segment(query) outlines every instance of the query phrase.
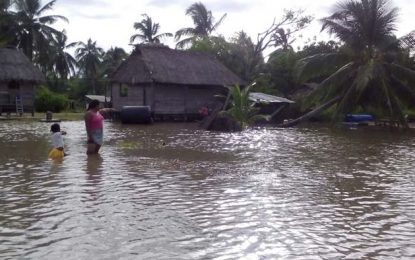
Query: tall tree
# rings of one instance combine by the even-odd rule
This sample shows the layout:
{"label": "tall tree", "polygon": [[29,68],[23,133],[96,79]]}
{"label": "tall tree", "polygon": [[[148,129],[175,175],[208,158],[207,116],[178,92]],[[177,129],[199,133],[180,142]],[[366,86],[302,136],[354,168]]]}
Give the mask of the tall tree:
{"label": "tall tree", "polygon": [[12,28],[17,25],[15,25],[13,17],[13,13],[10,9],[11,5],[12,4],[10,0],[0,0],[0,46],[15,45],[11,43],[14,37],[13,37],[12,33],[13,29]]}
{"label": "tall tree", "polygon": [[15,35],[18,46],[32,61],[35,56],[41,56],[44,52],[46,47],[54,38],[61,34],[61,32],[51,27],[52,24],[59,20],[68,21],[66,17],[58,15],[45,15],[43,14],[51,10],[56,2],[56,0],[52,0],[43,6],[41,6],[40,0],[15,0],[15,7],[16,11],[15,16],[18,26],[15,31]]}
{"label": "tall tree", "polygon": [[102,59],[104,52],[102,48],[98,47],[96,41],[92,41],[92,39],[88,39],[87,43],[81,42],[76,43],[78,47],[75,51],[75,56],[77,60],[80,69],[83,74],[91,83],[92,89],[92,93],[96,95],[96,82],[98,74],[98,69]]}
{"label": "tall tree", "polygon": [[391,8],[389,0],[349,0],[338,4],[336,12],[330,16],[322,19],[323,25],[322,29],[338,37],[344,45],[339,52],[324,53],[311,56],[303,59],[300,64],[300,79],[306,81],[311,78],[315,78],[326,73],[330,72],[330,76],[321,82],[314,93],[313,103],[321,108],[326,102],[334,104],[336,112],[333,118],[340,118],[344,113],[351,112],[360,106],[364,108],[373,107],[388,114],[391,119],[400,121],[403,125],[407,125],[403,114],[402,104],[406,96],[415,100],[415,92],[410,83],[415,81],[415,71],[403,66],[399,56],[402,50],[399,46],[399,41],[394,35],[398,12],[397,8]]}
{"label": "tall tree", "polygon": [[53,65],[53,69],[55,73],[59,78],[63,79],[67,79],[70,75],[75,73],[77,62],[73,56],[66,50],[74,47],[78,44],[74,42],[67,44],[67,37],[65,31],[62,31],[56,38],[53,44],[53,49],[54,51],[52,59]]}
{"label": "tall tree", "polygon": [[[186,11],[186,15],[189,15],[192,19],[195,27],[190,27],[181,29],[176,32],[175,39],[178,41],[175,47],[182,48],[190,44],[195,40],[199,38],[206,38],[210,36],[212,32],[216,30],[217,28],[223,21],[227,14],[224,14],[216,23],[211,11],[207,10],[207,8],[200,2],[196,2],[189,7]],[[190,37],[180,40],[184,36],[188,36]]]}
{"label": "tall tree", "polygon": [[111,76],[120,65],[128,56],[128,55],[123,48],[117,47],[111,47],[104,55],[102,64],[104,68],[103,69],[104,77],[106,78],[111,77]]}
{"label": "tall tree", "polygon": [[143,14],[143,19],[139,22],[134,23],[134,29],[138,30],[139,32],[138,34],[134,34],[130,39],[130,43],[132,43],[137,39],[145,43],[160,43],[162,39],[167,37],[171,37],[174,35],[170,33],[163,33],[159,34],[160,27],[159,23],[157,23],[153,22],[151,18],[147,14]]}

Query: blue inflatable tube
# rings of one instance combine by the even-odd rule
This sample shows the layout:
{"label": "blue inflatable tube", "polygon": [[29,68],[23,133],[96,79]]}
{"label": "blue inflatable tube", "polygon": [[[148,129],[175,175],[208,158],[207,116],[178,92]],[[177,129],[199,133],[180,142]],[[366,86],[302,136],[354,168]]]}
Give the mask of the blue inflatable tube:
{"label": "blue inflatable tube", "polygon": [[347,114],[344,121],[347,122],[365,122],[374,121],[374,119],[373,115],[367,114]]}

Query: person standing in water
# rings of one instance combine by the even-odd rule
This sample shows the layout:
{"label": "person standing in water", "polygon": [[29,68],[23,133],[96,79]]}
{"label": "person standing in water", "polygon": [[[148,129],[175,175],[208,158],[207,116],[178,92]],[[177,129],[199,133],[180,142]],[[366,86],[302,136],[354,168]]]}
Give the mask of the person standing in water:
{"label": "person standing in water", "polygon": [[51,159],[61,159],[65,156],[68,155],[64,152],[64,148],[63,135],[67,135],[65,131],[61,131],[60,126],[59,124],[55,123],[51,125],[51,130],[50,128],[51,134],[51,139],[53,147],[48,156]]}
{"label": "person standing in water", "polygon": [[98,100],[92,100],[88,105],[87,111],[84,116],[85,124],[87,135],[87,154],[97,154],[102,146],[103,140],[103,127],[104,117],[100,114],[99,109],[99,104],[100,104]]}

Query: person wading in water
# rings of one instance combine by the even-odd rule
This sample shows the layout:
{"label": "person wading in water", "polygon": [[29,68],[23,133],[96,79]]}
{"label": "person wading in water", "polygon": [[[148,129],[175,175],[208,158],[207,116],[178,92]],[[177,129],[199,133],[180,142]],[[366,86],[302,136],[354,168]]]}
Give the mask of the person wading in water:
{"label": "person wading in water", "polygon": [[99,110],[99,104],[100,104],[98,100],[92,100],[88,105],[88,107],[84,117],[86,130],[87,134],[87,154],[98,154],[103,142],[103,127],[104,117],[100,114]]}

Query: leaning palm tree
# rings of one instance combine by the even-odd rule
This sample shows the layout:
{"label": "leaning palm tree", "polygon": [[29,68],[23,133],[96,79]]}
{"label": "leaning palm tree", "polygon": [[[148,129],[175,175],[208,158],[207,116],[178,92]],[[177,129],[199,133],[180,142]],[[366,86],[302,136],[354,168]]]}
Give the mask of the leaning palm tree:
{"label": "leaning palm tree", "polygon": [[371,107],[388,114],[391,120],[396,120],[407,126],[402,110],[403,99],[408,96],[415,98],[415,91],[411,89],[408,83],[415,80],[415,71],[403,66],[398,58],[401,51],[398,40],[393,33],[396,29],[397,9],[389,7],[389,0],[349,0],[338,4],[336,13],[322,20],[323,24],[322,30],[326,30],[339,38],[344,45],[339,52],[318,54],[305,58],[300,63],[299,70],[300,80],[305,81],[324,75],[330,75],[320,83],[314,92],[311,99],[317,108],[299,119],[287,122],[284,126],[290,126],[302,121],[329,107],[334,106],[334,114],[333,119],[338,119],[343,115],[359,107],[366,108]]}
{"label": "leaning palm tree", "polygon": [[51,27],[52,24],[59,20],[68,21],[66,17],[58,15],[45,15],[43,14],[51,10],[56,2],[56,0],[53,0],[41,7],[41,0],[15,0],[15,7],[16,11],[14,16],[18,25],[15,33],[19,48],[21,48],[26,55],[32,60],[35,54],[43,53],[45,45],[49,43],[56,37],[61,34],[61,32]]}
{"label": "leaning palm tree", "polygon": [[104,52],[102,48],[98,47],[96,41],[92,41],[92,39],[88,39],[87,43],[82,42],[78,42],[77,45],[79,46],[75,51],[75,56],[81,71],[85,77],[91,81],[92,89],[92,93],[95,94],[96,92],[95,84],[98,73],[98,69],[102,59]]}
{"label": "leaning palm tree", "polygon": [[[201,38],[206,38],[210,36],[212,32],[216,30],[217,28],[222,22],[226,16],[225,13],[216,23],[211,11],[208,11],[204,5],[200,1],[191,5],[186,11],[186,15],[190,15],[194,23],[194,27],[184,28],[176,32],[175,37],[178,41],[176,45],[178,48],[182,48],[189,44],[196,39]],[[180,40],[184,36],[188,36],[190,37]]]}
{"label": "leaning palm tree", "polygon": [[143,14],[143,19],[139,22],[134,23],[134,29],[138,30],[141,33],[137,34],[134,34],[130,39],[130,43],[132,44],[137,39],[138,39],[142,42],[147,43],[160,43],[162,38],[171,37],[174,35],[170,33],[164,33],[158,34],[160,27],[159,23],[157,23],[153,22],[151,18],[147,14]]}

